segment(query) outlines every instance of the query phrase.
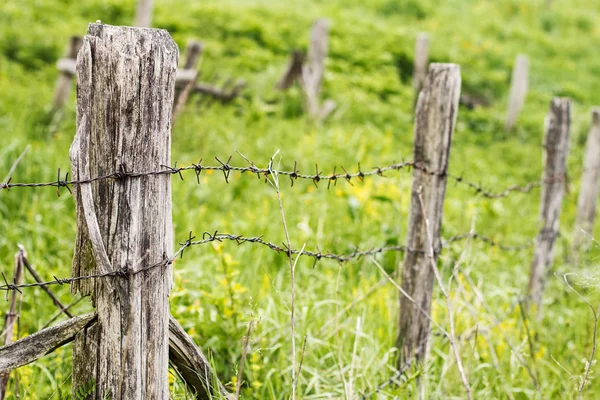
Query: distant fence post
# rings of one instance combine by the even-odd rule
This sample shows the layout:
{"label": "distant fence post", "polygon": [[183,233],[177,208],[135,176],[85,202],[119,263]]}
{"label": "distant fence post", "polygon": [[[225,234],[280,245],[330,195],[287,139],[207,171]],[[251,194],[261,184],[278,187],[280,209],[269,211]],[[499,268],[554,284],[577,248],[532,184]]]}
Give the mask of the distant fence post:
{"label": "distant fence post", "polygon": [[[430,313],[435,275],[425,251],[428,241],[425,218],[429,219],[433,241],[432,245],[436,259],[441,247],[440,234],[447,178],[446,173],[448,166],[450,147],[457,116],[461,84],[460,67],[455,64],[442,64],[432,63],[417,103],[414,133],[414,163],[412,193],[407,234],[407,247],[413,251],[406,251],[402,269],[402,287],[411,297],[414,302],[401,295],[400,302],[399,329],[397,340],[397,346],[400,352],[399,367],[414,357],[419,361],[425,359],[431,321],[423,313]],[[424,210],[422,209],[419,198],[419,189],[423,198]]]}
{"label": "distant fence post", "polygon": [[73,349],[72,392],[94,385],[93,399],[168,399],[169,321],[168,297],[171,285],[171,269],[168,257],[172,255],[171,183],[169,174],[127,178],[126,172],[142,172],[156,170],[158,165],[170,165],[170,141],[171,115],[179,49],[165,30],[116,27],[98,23],[90,24],[77,60],[77,132],[71,148],[72,178],[82,180],[115,172],[123,175],[115,179],[83,184],[75,187],[77,224],[77,235],[72,274],[76,277],[119,271],[121,275],[77,281],[72,286],[72,291],[91,296],[98,315],[97,322],[77,334]]}
{"label": "distant fence post", "polygon": [[587,138],[584,162],[584,167],[581,180],[577,211],[576,228],[574,238],[574,254],[576,261],[578,258],[578,254],[581,250],[585,250],[590,245],[594,224],[598,194],[600,174],[600,108],[596,108],[592,110],[592,125]]}
{"label": "distant fence post", "polygon": [[419,33],[416,38],[414,59],[413,78],[412,84],[414,91],[414,95],[413,108],[416,108],[419,94],[423,87],[427,75],[428,57],[429,35],[426,33]]}
{"label": "distant fence post", "polygon": [[53,112],[60,110],[68,99],[71,89],[74,76],[71,65],[69,64],[74,64],[78,52],[83,42],[81,37],[74,36],[70,38],[69,45],[65,52],[64,57],[60,59],[57,65],[60,72],[56,85],[53,101]]}
{"label": "distant fence post", "polygon": [[514,128],[517,118],[524,104],[525,99],[528,87],[528,73],[529,63],[527,55],[520,54],[516,58],[512,73],[508,107],[505,125],[505,130],[509,131]]}
{"label": "distant fence post", "polygon": [[306,104],[308,112],[311,117],[318,117],[320,112],[319,93],[320,95],[321,85],[325,69],[325,63],[328,51],[328,40],[329,20],[321,18],[314,22],[310,37],[310,45],[308,51],[308,64],[303,70],[302,80],[306,99]]}
{"label": "distant fence post", "polygon": [[550,105],[550,110],[545,122],[544,153],[544,169],[542,177],[542,188],[540,210],[541,229],[536,239],[534,257],[531,266],[530,278],[528,292],[531,302],[537,306],[538,315],[541,315],[541,301],[548,271],[553,261],[554,253],[553,246],[559,230],[559,221],[565,186],[566,164],[569,148],[569,137],[571,113],[570,108],[570,100],[563,98],[554,98]]}
{"label": "distant fence post", "polygon": [[153,0],[138,0],[136,12],[135,23],[135,27],[151,27],[152,23],[152,16]]}
{"label": "distant fence post", "polygon": [[195,41],[191,41],[186,48],[186,59],[184,65],[184,69],[196,69],[203,50],[203,46],[202,42]]}

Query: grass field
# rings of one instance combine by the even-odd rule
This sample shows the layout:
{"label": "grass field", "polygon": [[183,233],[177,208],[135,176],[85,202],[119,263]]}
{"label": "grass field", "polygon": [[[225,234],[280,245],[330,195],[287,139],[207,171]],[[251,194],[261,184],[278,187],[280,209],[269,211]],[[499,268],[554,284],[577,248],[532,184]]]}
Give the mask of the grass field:
{"label": "grass field", "polygon": [[[359,161],[364,169],[412,158],[413,125],[411,77],[414,41],[418,32],[430,32],[430,57],[433,61],[458,63],[461,67],[464,93],[485,99],[490,106],[460,109],[450,158],[450,171],[495,190],[541,177],[543,123],[552,96],[565,96],[573,99],[569,177],[553,271],[585,275],[578,289],[592,306],[600,304],[596,282],[598,249],[591,250],[576,266],[568,262],[583,154],[592,105],[600,105],[600,4],[593,0],[555,0],[549,9],[545,0],[451,0],[444,2],[408,0],[299,0],[295,2],[209,0],[203,1],[155,0],[154,27],[167,28],[181,49],[193,38],[206,43],[201,79],[239,77],[249,82],[241,97],[226,106],[199,107],[193,97],[173,130],[173,159],[181,165],[233,155],[232,164],[245,165],[238,151],[264,168],[278,149],[283,169],[313,172],[315,163],[328,174],[341,165],[355,172]],[[447,283],[460,258],[458,277],[450,287],[461,354],[475,398],[575,398],[593,343],[594,316],[586,304],[552,275],[544,297],[544,318],[539,321],[521,312],[518,300],[526,288],[532,251],[502,252],[481,242],[459,242],[443,253],[439,265]],[[211,357],[221,380],[234,388],[248,322],[255,319],[242,389],[243,398],[288,399],[291,394],[290,270],[285,256],[252,244],[215,243],[186,250],[185,257],[175,263],[171,310],[191,336]],[[83,35],[92,20],[120,26],[132,24],[135,7],[134,1],[4,0],[0,7],[0,179],[28,144],[31,148],[12,176],[13,182],[54,181],[57,169],[69,170],[68,150],[75,132],[75,97],[73,93],[60,119],[49,117],[58,61],[70,35]],[[299,352],[307,336],[298,392],[300,398],[360,398],[394,375],[398,294],[369,257],[345,264],[301,258],[296,268],[296,346]],[[291,187],[282,179],[282,201],[293,247],[344,253],[389,244],[405,244],[412,175],[402,171],[329,188],[300,180]],[[275,189],[252,175],[232,174],[228,185],[220,174],[203,174],[199,186],[192,173],[185,181],[173,178],[173,217],[176,241],[184,241],[190,231],[242,234],[281,243],[285,240]],[[45,279],[69,276],[75,238],[74,201],[66,190],[16,188],[0,191],[0,270],[10,277],[18,242],[25,246],[30,260]],[[448,184],[442,237],[474,230],[508,244],[521,244],[538,233],[539,190],[496,200],[483,199],[462,185]],[[312,21],[319,16],[331,19],[330,49],[322,96],[337,101],[338,108],[325,123],[313,123],[303,116],[301,93],[297,87],[283,94],[273,89],[293,48],[306,48]],[[371,398],[414,398],[417,392],[416,376],[423,377],[427,398],[464,398],[464,392],[448,340],[433,331],[429,361],[406,372],[400,386],[390,385]],[[18,371],[21,399],[70,398],[71,349],[67,346]],[[530,91],[514,132],[503,131],[512,63],[519,52],[530,56]],[[39,330],[57,310],[42,290],[24,290],[20,337]],[[445,328],[448,324],[443,296],[437,289],[431,316]],[[392,275],[402,260],[401,254],[388,253],[375,259]],[[600,379],[593,368],[583,395],[589,399],[600,397]],[[181,382],[173,375],[172,398],[187,398]],[[65,304],[75,300],[66,286],[53,288]],[[92,309],[86,299],[74,308],[78,314]],[[475,295],[481,291],[498,324]],[[8,398],[16,398],[12,379]]]}

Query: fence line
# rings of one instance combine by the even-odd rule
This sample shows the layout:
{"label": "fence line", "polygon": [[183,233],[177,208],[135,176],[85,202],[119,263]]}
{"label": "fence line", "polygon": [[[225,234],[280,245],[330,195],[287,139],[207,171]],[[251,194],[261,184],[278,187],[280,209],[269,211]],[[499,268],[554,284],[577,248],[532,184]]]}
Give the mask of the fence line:
{"label": "fence line", "polygon": [[[204,232],[201,240],[193,241],[196,237],[190,232],[188,239],[184,242],[179,243],[181,247],[174,255],[158,263],[132,271],[125,267],[110,272],[67,278],[60,278],[53,276],[54,280],[42,282],[39,278],[36,283],[20,284],[9,282],[4,273],[0,273],[4,281],[4,285],[0,285],[0,291],[16,291],[21,292],[23,288],[44,287],[51,285],[62,285],[89,279],[111,277],[125,277],[133,275],[159,267],[171,265],[177,257],[182,257],[185,250],[189,247],[214,242],[233,241],[240,245],[246,243],[260,244],[278,253],[292,254],[314,258],[315,264],[322,259],[334,260],[343,263],[363,257],[389,252],[404,252],[426,253],[425,250],[408,248],[404,246],[383,246],[362,251],[357,247],[350,254],[337,254],[329,252],[313,251],[290,249],[284,244],[280,245],[264,240],[262,236],[246,237],[242,235],[236,235],[215,231],[214,233]],[[442,242],[442,249],[457,242],[469,239],[477,240],[492,247],[496,247],[503,251],[521,251],[532,247],[534,243],[532,239],[525,243],[517,245],[508,245],[498,242],[491,238],[474,232],[470,232],[453,236]]]}
{"label": "fence line", "polygon": [[302,174],[297,168],[297,162],[294,162],[294,170],[278,170],[272,167],[273,160],[271,158],[268,168],[259,168],[254,163],[249,161],[250,166],[238,166],[230,164],[231,156],[225,162],[215,156],[215,160],[221,165],[202,165],[202,159],[197,163],[181,167],[164,165],[160,165],[161,170],[142,172],[132,172],[124,170],[87,179],[77,180],[70,180],[68,171],[61,180],[61,168],[57,169],[57,180],[48,182],[12,183],[12,177],[6,183],[0,183],[0,189],[23,188],[56,187],[58,196],[60,196],[60,188],[64,187],[71,193],[70,186],[74,186],[89,183],[112,179],[116,180],[128,178],[135,178],[147,176],[171,174],[178,174],[180,178],[184,180],[182,172],[194,171],[199,185],[202,171],[221,171],[227,184],[232,171],[244,173],[256,174],[259,179],[262,177],[266,178],[273,174],[290,177],[291,187],[297,179],[310,180],[317,187],[320,182],[327,182],[328,190],[332,183],[336,186],[338,180],[344,180],[353,186],[352,179],[357,178],[362,181],[365,177],[382,176],[385,172],[415,169],[421,170],[429,175],[445,176],[458,184],[464,185],[474,190],[475,194],[490,199],[497,199],[507,197],[513,192],[528,193],[535,189],[541,187],[541,183],[537,181],[509,186],[497,192],[486,189],[482,184],[466,180],[462,175],[455,175],[447,173],[429,170],[421,164],[413,161],[405,161],[388,165],[384,167],[373,167],[368,171],[362,171],[360,161],[358,165],[358,172],[351,173],[342,166],[340,167],[345,173],[337,173],[337,165],[333,169],[333,173],[329,175],[323,175],[323,171],[315,163],[315,174]]}

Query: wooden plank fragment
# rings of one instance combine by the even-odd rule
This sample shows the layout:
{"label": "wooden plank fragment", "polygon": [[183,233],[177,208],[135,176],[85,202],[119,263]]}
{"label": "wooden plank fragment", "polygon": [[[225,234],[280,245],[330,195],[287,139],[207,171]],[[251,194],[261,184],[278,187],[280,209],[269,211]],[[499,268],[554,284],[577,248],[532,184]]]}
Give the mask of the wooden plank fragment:
{"label": "wooden plank fragment", "polygon": [[75,335],[95,320],[96,316],[94,312],[82,316],[78,316],[58,324],[54,326],[35,333],[17,341],[9,344],[0,348],[0,372],[4,372],[12,370],[28,364],[48,354],[67,343],[71,342]]}
{"label": "wooden plank fragment", "polygon": [[[231,399],[231,395],[227,391],[215,375],[208,361],[202,352],[188,335],[175,318],[171,316],[169,322],[169,333],[170,345],[169,356],[171,362],[185,380],[186,384],[194,390],[198,399],[210,399],[218,394],[227,399]],[[218,389],[213,386],[216,381],[218,385]]]}
{"label": "wooden plank fragment", "polygon": [[[401,296],[400,301],[399,326],[397,344],[400,354],[398,362],[399,368],[414,358],[418,361],[423,361],[426,356],[430,325],[429,315],[431,308],[435,275],[425,251],[428,247],[428,238],[425,217],[429,218],[430,231],[434,256],[436,259],[441,247],[440,235],[447,178],[445,173],[448,167],[450,148],[458,110],[461,82],[460,67],[455,64],[442,64],[432,63],[417,103],[414,133],[415,140],[413,182],[407,234],[407,248],[415,250],[406,252],[402,268],[402,287],[412,298]],[[421,191],[424,207],[420,205],[419,191]]]}

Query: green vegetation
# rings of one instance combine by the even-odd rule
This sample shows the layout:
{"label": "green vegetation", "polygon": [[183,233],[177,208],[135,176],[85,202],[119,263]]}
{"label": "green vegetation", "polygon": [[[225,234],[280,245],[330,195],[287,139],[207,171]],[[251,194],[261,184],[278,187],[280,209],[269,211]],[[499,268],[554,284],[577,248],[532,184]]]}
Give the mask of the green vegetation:
{"label": "green vegetation", "polygon": [[[154,26],[169,30],[181,49],[191,38],[205,41],[202,78],[238,76],[249,82],[243,96],[227,106],[200,107],[193,97],[173,130],[173,158],[181,165],[231,156],[237,165],[245,164],[238,151],[262,167],[280,149],[282,168],[313,172],[315,163],[328,173],[341,165],[355,172],[357,160],[365,168],[412,158],[412,54],[416,33],[427,30],[431,36],[431,59],[461,64],[464,92],[488,100],[488,108],[460,109],[451,155],[450,171],[494,189],[540,179],[543,122],[553,95],[573,98],[572,146],[569,161],[569,191],[565,198],[554,266],[555,273],[596,273],[596,249],[576,266],[568,263],[584,145],[592,106],[600,104],[600,5],[594,0],[555,0],[549,10],[545,0],[466,1],[382,0],[218,1],[156,0]],[[476,398],[573,398],[592,346],[593,316],[589,308],[558,279],[550,277],[544,301],[544,319],[528,319],[529,337],[518,302],[526,287],[532,251],[508,253],[478,242],[462,242],[443,252],[440,263],[446,282],[461,255],[459,278],[451,283],[451,294],[464,363]],[[291,393],[290,272],[285,256],[252,244],[215,243],[186,250],[185,257],[175,263],[171,311],[213,360],[222,381],[234,387],[248,322],[255,319],[242,389],[243,398],[289,398]],[[90,21],[127,25],[133,21],[134,1],[3,0],[0,11],[0,179],[27,145],[32,147],[13,175],[13,182],[54,181],[57,168],[69,169],[68,149],[75,131],[75,100],[73,95],[61,119],[48,117],[57,73],[55,64],[71,34],[83,35]],[[300,350],[306,334],[307,342],[298,390],[301,398],[337,398],[371,392],[393,374],[398,294],[390,284],[377,284],[383,277],[370,258],[344,264],[300,258],[296,272],[296,347]],[[404,244],[410,196],[410,174],[403,171],[348,184],[342,180],[330,189],[299,181],[292,187],[282,186],[282,199],[293,247],[343,253],[388,244]],[[250,175],[233,174],[228,185],[219,174],[203,174],[199,186],[191,175],[183,182],[173,178],[174,236],[184,242],[189,231],[243,234],[281,243],[285,240],[274,189]],[[59,198],[54,188],[16,189],[0,191],[0,270],[10,277],[17,243],[23,243],[33,264],[45,278],[69,276],[75,236],[73,199],[64,188]],[[539,191],[492,201],[481,198],[464,186],[448,184],[443,229],[444,238],[474,229],[499,241],[519,244],[537,235]],[[322,96],[340,104],[329,121],[314,125],[303,116],[301,94],[297,88],[283,94],[273,89],[292,49],[306,48],[311,21],[323,15],[331,20],[330,50]],[[433,331],[429,362],[408,371],[399,387],[385,387],[377,398],[414,398],[417,376],[425,376],[427,398],[463,398],[463,390],[448,341]],[[70,348],[66,347],[18,371],[21,398],[70,398]],[[512,63],[518,52],[530,55],[530,92],[514,133],[504,133],[503,127]],[[57,310],[40,289],[24,290],[21,324],[21,336],[38,331]],[[431,316],[443,326],[448,326],[443,297],[437,290]],[[390,274],[399,265],[402,255],[388,253],[376,258]],[[495,325],[468,282],[477,285],[501,323]],[[599,378],[594,368],[584,395],[589,399],[600,396]],[[540,385],[538,389],[507,343],[506,338],[526,361]],[[598,291],[593,287],[578,288],[595,307],[600,303]],[[74,300],[67,286],[53,288],[65,304]],[[182,383],[173,375],[173,398],[186,398]],[[74,307],[78,314],[92,308],[86,300]]]}

